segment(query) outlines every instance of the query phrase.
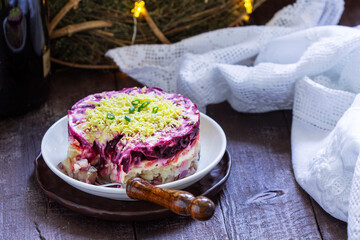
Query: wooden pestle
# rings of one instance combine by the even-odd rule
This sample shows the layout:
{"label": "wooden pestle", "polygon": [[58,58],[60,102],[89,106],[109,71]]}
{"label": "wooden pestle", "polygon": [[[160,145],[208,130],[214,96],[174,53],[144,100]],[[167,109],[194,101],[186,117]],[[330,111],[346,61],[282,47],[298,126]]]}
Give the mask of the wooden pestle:
{"label": "wooden pestle", "polygon": [[198,220],[203,221],[210,219],[213,215],[215,210],[215,206],[213,202],[208,198],[203,196],[194,197],[191,193],[185,191],[177,190],[173,190],[160,188],[153,185],[141,178],[136,177],[128,180],[126,187],[126,192],[129,197],[135,199],[149,201],[167,208],[175,213],[185,216],[190,216],[194,219]]}

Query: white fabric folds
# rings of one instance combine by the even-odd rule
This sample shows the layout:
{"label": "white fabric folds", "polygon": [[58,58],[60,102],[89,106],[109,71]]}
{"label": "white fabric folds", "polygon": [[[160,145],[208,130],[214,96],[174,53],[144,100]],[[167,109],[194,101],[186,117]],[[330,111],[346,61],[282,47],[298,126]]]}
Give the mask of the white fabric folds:
{"label": "white fabric folds", "polygon": [[348,239],[360,239],[360,160],[360,97],[360,60],[360,28],[336,26],[343,10],[343,0],[321,0],[313,1],[299,0],[294,4],[281,9],[266,26],[253,26],[222,29],[203,34],[169,45],[137,45],[109,50],[106,55],[112,58],[120,68],[124,72],[148,86],[158,86],[169,92],[178,92],[193,100],[203,110],[207,104],[221,102],[227,100],[235,110],[245,112],[263,112],[284,109],[293,109],[292,142],[292,159],[295,176],[299,184],[331,215],[348,223]]}

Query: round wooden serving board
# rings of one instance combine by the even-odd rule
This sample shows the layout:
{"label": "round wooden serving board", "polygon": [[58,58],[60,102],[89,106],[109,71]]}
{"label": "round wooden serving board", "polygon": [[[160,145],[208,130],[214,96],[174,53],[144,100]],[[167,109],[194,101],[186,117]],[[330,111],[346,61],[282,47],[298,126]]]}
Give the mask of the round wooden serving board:
{"label": "round wooden serving board", "polygon": [[[44,161],[41,154],[34,160],[35,168],[35,177],[38,184],[48,197],[62,205],[76,212],[86,215],[98,218],[115,221],[145,221],[163,218],[176,215],[169,210],[152,203],[141,201],[126,201],[114,200],[96,196],[81,191],[69,185],[53,173],[48,167]],[[189,192],[196,196],[202,195],[207,197],[212,198],[220,191],[228,178],[231,167],[231,156],[227,150],[217,166],[213,169],[202,179],[184,190]]]}

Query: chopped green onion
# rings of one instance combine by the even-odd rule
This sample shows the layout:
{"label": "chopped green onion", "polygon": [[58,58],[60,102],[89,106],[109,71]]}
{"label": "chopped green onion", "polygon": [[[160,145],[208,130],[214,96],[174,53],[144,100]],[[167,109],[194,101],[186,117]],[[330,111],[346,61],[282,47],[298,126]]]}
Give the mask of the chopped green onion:
{"label": "chopped green onion", "polygon": [[107,116],[107,118],[111,120],[115,119],[115,115],[111,113],[108,113]]}
{"label": "chopped green onion", "polygon": [[141,104],[142,105],[138,108],[138,112],[140,112],[142,108],[143,108],[147,107],[150,103],[150,101],[145,101],[145,102]]}
{"label": "chopped green onion", "polygon": [[159,108],[158,107],[154,107],[152,111],[152,113],[156,114],[158,112]]}
{"label": "chopped green onion", "polygon": [[129,108],[129,112],[130,114],[135,112],[135,108],[136,107],[132,106]]}
{"label": "chopped green onion", "polygon": [[125,115],[125,117],[124,117],[126,121],[130,122],[131,120],[131,118],[129,116]]}
{"label": "chopped green onion", "polygon": [[130,103],[134,106],[138,106],[136,105],[140,104],[140,100],[135,100]]}

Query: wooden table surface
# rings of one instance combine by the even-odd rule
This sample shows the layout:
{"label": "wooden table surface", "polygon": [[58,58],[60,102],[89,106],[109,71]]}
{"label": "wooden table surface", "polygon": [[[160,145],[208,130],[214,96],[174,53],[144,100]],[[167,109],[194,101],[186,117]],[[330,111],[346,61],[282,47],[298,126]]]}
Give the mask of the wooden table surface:
{"label": "wooden table surface", "polygon": [[[2,164],[0,171],[0,239],[212,239],[346,239],[346,224],[330,216],[296,183],[291,162],[290,133],[292,116],[290,111],[280,111],[258,114],[247,114],[236,112],[226,103],[212,105],[207,108],[207,114],[218,122],[226,132],[228,143],[227,148],[232,155],[233,163],[231,174],[223,190],[217,197],[215,215],[209,221],[201,222],[182,217],[146,222],[110,222],[80,215],[69,210],[46,197],[35,182],[33,161],[40,151],[40,142],[46,130],[57,120],[66,114],[73,103],[91,93],[140,85],[118,72],[108,72],[67,69],[59,69],[52,75],[50,99],[39,108],[21,116],[0,121],[0,160]],[[346,8],[340,24],[351,26],[360,24],[360,4],[354,1],[346,1]],[[264,7],[280,8],[285,1],[280,1],[278,5]]]}

